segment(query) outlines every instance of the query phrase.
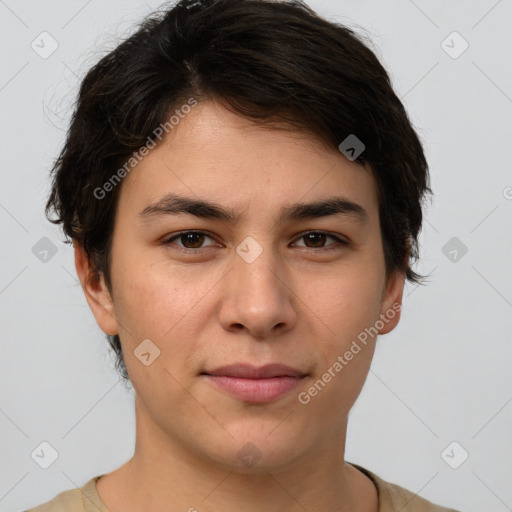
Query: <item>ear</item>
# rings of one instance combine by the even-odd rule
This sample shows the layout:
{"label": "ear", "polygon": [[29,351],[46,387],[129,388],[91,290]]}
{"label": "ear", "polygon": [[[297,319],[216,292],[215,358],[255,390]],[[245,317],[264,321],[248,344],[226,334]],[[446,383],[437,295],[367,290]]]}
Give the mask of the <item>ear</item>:
{"label": "ear", "polygon": [[[406,277],[405,272],[395,271],[389,278],[384,289],[381,302],[381,313],[380,318],[384,324],[383,328],[378,330],[379,334],[386,334],[392,331],[398,324],[401,316],[402,302],[403,291]],[[409,245],[405,260],[406,264],[404,268],[408,267],[410,256],[410,247]]]}
{"label": "ear", "polygon": [[95,274],[90,262],[86,255],[82,245],[74,241],[75,267],[87,301],[99,327],[107,334],[112,335],[118,334],[118,330],[113,299],[105,283],[103,274],[98,278]]}

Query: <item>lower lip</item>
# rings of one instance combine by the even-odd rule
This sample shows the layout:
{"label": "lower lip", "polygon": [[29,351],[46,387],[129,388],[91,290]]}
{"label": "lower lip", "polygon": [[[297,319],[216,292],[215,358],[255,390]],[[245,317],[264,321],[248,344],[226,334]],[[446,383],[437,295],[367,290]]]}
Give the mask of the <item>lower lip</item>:
{"label": "lower lip", "polygon": [[304,377],[296,377],[288,376],[258,379],[252,379],[222,376],[203,375],[217,386],[239,400],[252,403],[267,403],[279,398],[295,388]]}

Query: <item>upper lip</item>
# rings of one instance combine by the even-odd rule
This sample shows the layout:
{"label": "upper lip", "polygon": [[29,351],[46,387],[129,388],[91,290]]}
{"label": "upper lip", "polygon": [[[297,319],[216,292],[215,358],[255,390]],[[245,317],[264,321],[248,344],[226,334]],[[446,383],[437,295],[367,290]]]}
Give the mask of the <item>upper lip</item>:
{"label": "upper lip", "polygon": [[262,379],[266,378],[290,376],[293,377],[303,377],[305,373],[286,365],[275,363],[267,364],[263,366],[259,367],[244,363],[240,363],[223,366],[210,371],[202,372],[205,374],[215,376],[224,376],[253,379]]}

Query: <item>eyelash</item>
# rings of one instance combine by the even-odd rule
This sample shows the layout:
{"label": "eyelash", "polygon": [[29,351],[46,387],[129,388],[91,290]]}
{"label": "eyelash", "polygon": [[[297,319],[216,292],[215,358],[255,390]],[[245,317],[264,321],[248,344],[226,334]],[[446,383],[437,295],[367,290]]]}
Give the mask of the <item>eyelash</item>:
{"label": "eyelash", "polygon": [[[213,240],[213,237],[206,232],[202,231],[191,230],[180,232],[162,241],[162,244],[166,246],[175,245],[178,250],[188,253],[196,253],[208,247],[192,248],[187,248],[174,244],[174,240],[180,239],[181,235],[192,233],[201,234],[205,235]],[[329,238],[333,238],[337,242],[329,246],[316,248],[312,247],[303,247],[306,249],[316,251],[321,250],[325,251],[339,248],[340,245],[345,246],[350,245],[346,241],[337,236],[324,231],[307,231],[309,232],[302,233],[296,240],[303,238],[308,235],[313,234],[324,234]]]}

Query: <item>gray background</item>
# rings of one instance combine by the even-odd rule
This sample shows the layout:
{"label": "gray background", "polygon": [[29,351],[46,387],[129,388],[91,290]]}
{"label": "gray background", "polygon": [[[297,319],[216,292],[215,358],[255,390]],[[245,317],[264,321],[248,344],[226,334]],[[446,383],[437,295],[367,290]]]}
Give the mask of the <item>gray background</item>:
{"label": "gray background", "polygon": [[[350,416],[346,458],[431,500],[469,512],[512,510],[512,392],[510,322],[512,310],[511,254],[512,176],[510,161],[512,98],[512,1],[310,0],[309,5],[326,17],[345,23],[370,37],[426,147],[435,195],[421,235],[422,260],[417,271],[432,275],[426,287],[406,286],[401,324],[390,334],[380,337],[368,381]],[[96,325],[77,282],[71,247],[64,244],[59,229],[45,220],[43,209],[49,186],[48,171],[63,142],[79,80],[89,68],[159,2],[121,0],[15,1],[0,1],[0,82],[1,128],[0,221],[2,237],[0,275],[0,511],[19,511],[50,499],[63,490],[83,485],[92,476],[115,469],[131,456],[134,444],[133,394],[119,383],[105,337]],[[48,469],[42,469],[30,455],[44,440],[54,447],[59,457]],[[51,50],[51,40],[38,34],[46,30],[59,45],[55,52],[44,59],[31,48],[32,40],[42,52]],[[47,237],[57,249],[56,255],[41,253],[40,239]],[[463,41],[452,34],[456,30],[470,46],[460,55]],[[470,455],[456,470],[463,458],[464,450]]]}

